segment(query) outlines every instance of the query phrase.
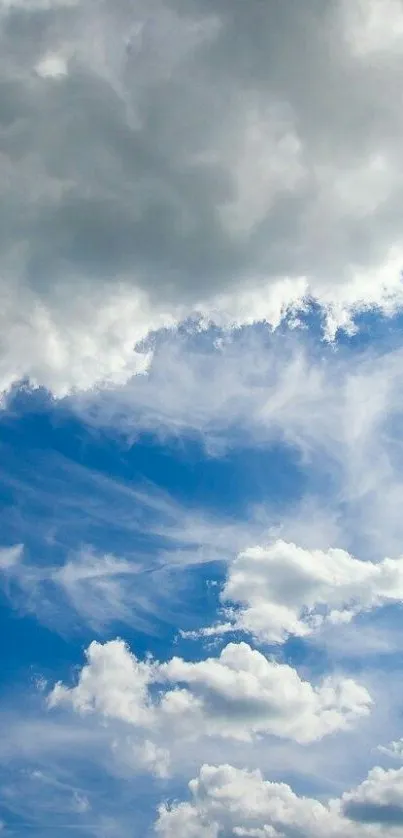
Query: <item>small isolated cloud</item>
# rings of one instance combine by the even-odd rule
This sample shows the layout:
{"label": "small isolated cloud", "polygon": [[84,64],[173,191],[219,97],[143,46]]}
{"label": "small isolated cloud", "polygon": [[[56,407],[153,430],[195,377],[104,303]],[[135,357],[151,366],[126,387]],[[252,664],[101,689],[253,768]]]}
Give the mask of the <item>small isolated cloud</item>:
{"label": "small isolated cloud", "polygon": [[0,571],[9,572],[19,564],[23,556],[24,548],[22,544],[18,544],[11,547],[6,547],[0,548]]}
{"label": "small isolated cloud", "polygon": [[373,769],[364,783],[352,792],[344,794],[341,799],[325,803],[315,799],[296,795],[288,784],[265,781],[260,771],[249,771],[235,768],[229,765],[214,766],[202,765],[198,778],[189,783],[191,801],[161,806],[155,832],[162,838],[215,838],[219,836],[241,836],[245,838],[293,838],[297,836],[315,838],[380,838],[386,834],[401,836],[403,832],[403,808],[401,803],[403,772],[385,771],[379,768]]}
{"label": "small isolated cloud", "polygon": [[229,563],[226,581],[221,593],[221,600],[226,605],[231,604],[226,612],[229,621],[201,630],[200,635],[211,636],[237,630],[244,631],[267,643],[284,643],[289,636],[308,636],[327,624],[338,625],[348,623],[358,614],[392,603],[401,603],[403,599],[403,558],[392,559],[386,558],[378,563],[358,560],[342,550],[314,551],[303,549],[292,543],[278,540],[271,544],[247,549]]}
{"label": "small isolated cloud", "polygon": [[328,677],[315,686],[301,679],[292,667],[272,661],[246,644],[228,644],[219,656],[191,663],[175,656],[163,665],[151,660],[139,661],[121,640],[100,644],[94,641],[87,650],[87,663],[80,672],[77,685],[71,688],[58,683],[49,695],[50,707],[64,704],[71,705],[78,713],[96,713],[102,718],[115,719],[163,738],[167,735],[193,741],[207,736],[248,742],[261,735],[272,735],[305,743],[314,741],[336,731],[348,728],[370,712],[371,698],[366,689],[351,679]]}

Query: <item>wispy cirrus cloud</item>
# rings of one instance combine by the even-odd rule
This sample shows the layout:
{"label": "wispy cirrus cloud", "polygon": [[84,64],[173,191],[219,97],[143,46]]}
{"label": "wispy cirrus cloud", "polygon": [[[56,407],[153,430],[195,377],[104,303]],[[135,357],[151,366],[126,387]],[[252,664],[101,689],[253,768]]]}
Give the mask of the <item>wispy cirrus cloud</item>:
{"label": "wispy cirrus cloud", "polygon": [[[118,429],[133,443],[142,431],[155,433],[162,442],[175,438],[195,436],[202,441],[210,455],[218,456],[235,447],[267,448],[280,443],[309,478],[311,501],[322,518],[327,516],[330,530],[332,517],[334,535],[326,547],[339,546],[363,556],[374,558],[399,554],[403,537],[400,512],[402,498],[401,467],[403,460],[399,434],[403,388],[401,354],[398,344],[361,347],[320,348],[308,333],[276,333],[270,337],[251,327],[229,337],[216,331],[205,340],[186,335],[173,339],[168,336],[156,341],[153,361],[147,377],[133,379],[126,387],[77,398],[72,404],[84,421],[98,428]],[[336,525],[342,515],[343,526]]]}

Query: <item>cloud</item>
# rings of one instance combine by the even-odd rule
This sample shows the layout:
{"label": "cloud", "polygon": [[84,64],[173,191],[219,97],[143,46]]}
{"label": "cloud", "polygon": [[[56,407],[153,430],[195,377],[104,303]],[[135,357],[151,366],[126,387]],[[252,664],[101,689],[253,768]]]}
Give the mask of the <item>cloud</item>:
{"label": "cloud", "polygon": [[4,820],[5,833],[28,831],[38,835],[52,830],[64,838],[71,834],[109,837],[133,833],[133,823],[137,823],[135,836],[145,834],[151,812],[146,811],[145,800],[160,799],[161,790],[154,787],[154,775],[163,769],[164,755],[149,742],[140,748],[136,742],[132,745],[129,759],[129,742],[111,740],[110,732],[77,716],[59,714],[45,715],[44,709],[25,686],[20,694],[14,688],[8,708],[3,698],[0,709],[3,734],[0,745],[1,764],[0,771],[0,803]]}
{"label": "cloud", "polygon": [[164,838],[213,838],[235,836],[254,838],[291,838],[308,835],[312,838],[375,838],[384,834],[385,826],[393,829],[393,835],[403,835],[401,811],[401,786],[403,779],[403,772],[385,771],[379,768],[373,769],[364,783],[351,793],[344,794],[340,800],[330,800],[327,804],[308,797],[297,796],[288,784],[265,781],[260,772],[237,769],[229,765],[212,766],[202,765],[198,778],[189,783],[191,801],[161,806],[156,824],[156,833]]}
{"label": "cloud", "polygon": [[115,717],[134,725],[148,724],[152,716],[152,708],[147,689],[153,678],[153,664],[147,661],[143,662],[130,654],[122,641],[117,640],[101,644],[94,641],[88,649],[86,654],[88,662],[81,672],[78,685],[69,689],[60,684],[56,685],[49,697],[50,707],[65,701],[71,702],[74,708],[79,712],[98,711],[101,715]]}
{"label": "cloud", "polygon": [[403,830],[403,806],[402,801],[403,779],[403,769],[387,771],[377,766],[369,774],[367,779],[354,791],[343,795],[342,800],[342,807],[344,814],[352,820],[359,823],[376,823],[384,826],[399,827]]}
{"label": "cloud", "polygon": [[18,565],[22,558],[23,554],[23,545],[19,544],[11,547],[6,547],[0,548],[0,571],[8,572]]}
{"label": "cloud", "polygon": [[35,68],[37,73],[44,78],[54,78],[56,79],[67,74],[67,65],[63,57],[63,56],[55,54],[49,54],[39,61]]}
{"label": "cloud", "polygon": [[139,729],[154,731],[154,735],[179,737],[183,740],[195,741],[206,736],[233,739],[247,742],[263,734],[287,738],[303,743],[314,741],[337,730],[347,729],[370,711],[371,699],[366,689],[351,679],[328,677],[316,686],[302,680],[291,666],[275,663],[245,643],[227,645],[218,657],[190,663],[176,656],[162,665],[152,660],[139,661],[121,640],[100,644],[94,641],[87,650],[87,663],[81,671],[77,685],[70,688],[58,683],[49,695],[50,707],[68,703],[79,713],[95,712],[102,718],[120,720]]}
{"label": "cloud", "polygon": [[[197,610],[192,596],[201,574],[206,580],[217,574],[222,580],[227,563],[251,544],[261,543],[279,532],[297,540],[305,547],[327,547],[329,543],[338,542],[339,526],[331,509],[328,513],[312,498],[290,508],[287,502],[281,512],[275,506],[276,497],[256,507],[246,496],[244,508],[235,515],[223,509],[206,509],[201,500],[181,502],[149,482],[136,484],[111,473],[104,475],[91,468],[79,465],[49,449],[45,458],[30,445],[22,460],[11,447],[2,448],[1,480],[14,500],[12,513],[6,505],[0,512],[0,525],[9,544],[23,538],[26,546],[19,562],[3,569],[0,580],[12,605],[21,613],[34,613],[39,621],[67,636],[74,629],[89,625],[93,636],[104,631],[121,632],[123,625],[151,632],[198,629],[208,619],[203,603]],[[218,604],[219,587],[214,587],[209,596],[212,611]]]}
{"label": "cloud", "polygon": [[[223,736],[231,736],[246,740],[255,734],[270,734],[303,742],[314,741],[334,731],[347,727],[361,716],[367,716],[372,702],[367,691],[352,680],[327,677],[315,687],[301,679],[292,667],[271,661],[262,654],[245,643],[233,644],[225,646],[219,657],[190,663],[176,657],[160,667],[160,673],[174,683],[186,685],[187,693],[200,704],[207,732]],[[164,711],[170,714],[172,709],[176,712],[176,694],[169,693],[164,696],[163,705]]]}
{"label": "cloud", "polygon": [[378,750],[382,753],[391,758],[399,760],[403,760],[403,738],[392,741],[386,746],[379,745]]}
{"label": "cloud", "polygon": [[[403,531],[400,511],[403,498],[401,475],[403,453],[399,435],[403,386],[401,348],[393,348],[393,334],[378,345],[351,344],[337,351],[314,344],[308,332],[264,334],[264,330],[250,327],[228,337],[219,331],[195,338],[188,334],[156,340],[154,357],[148,375],[134,378],[126,387],[73,399],[72,405],[83,420],[94,426],[121,432],[133,442],[142,431],[156,433],[163,442],[177,436],[198,436],[210,455],[220,455],[234,447],[282,445],[307,478],[306,514],[311,516],[310,526],[316,534],[316,520],[333,520],[325,541],[312,539],[308,546],[328,548],[336,544],[357,555],[378,561],[382,556],[400,554]],[[287,540],[302,537],[303,523],[301,510],[290,510],[282,535]],[[301,522],[298,530],[291,521],[291,514]],[[309,542],[306,520],[303,540]]]}
{"label": "cloud", "polygon": [[182,627],[193,627],[196,614],[190,593],[195,582],[194,569],[210,564],[216,567],[254,540],[262,538],[269,524],[269,513],[256,515],[248,508],[243,519],[220,515],[195,506],[181,504],[152,484],[134,485],[77,465],[50,451],[45,463],[28,454],[21,477],[9,450],[3,452],[2,481],[15,498],[15,512],[10,517],[5,507],[1,520],[3,531],[11,542],[18,536],[27,540],[26,549],[6,548],[0,558],[0,582],[13,606],[21,613],[34,613],[40,621],[55,630],[70,633],[73,628],[87,624],[98,635],[115,623],[154,633],[164,629],[177,630],[178,610],[180,606]]}
{"label": "cloud", "polygon": [[120,384],[148,367],[150,357],[132,348],[154,330],[173,325],[193,314],[227,327],[264,319],[275,325],[286,312],[313,298],[326,310],[329,336],[340,324],[350,329],[355,309],[377,306],[389,313],[401,305],[401,186],[400,159],[401,113],[399,108],[401,7],[397,2],[387,2],[393,25],[387,29],[374,4],[329,0],[320,7],[311,0],[300,10],[272,3],[206,5],[194,0],[184,8],[174,0],[161,0],[94,4],[89,0],[5,0],[0,4],[3,147],[1,162],[3,196],[1,308],[2,360],[0,374],[3,391],[24,377],[59,396],[106,382]]}
{"label": "cloud", "polygon": [[[169,576],[157,563],[149,567],[110,554],[100,555],[90,547],[84,547],[69,554],[62,565],[35,564],[28,562],[17,562],[11,550],[4,550],[4,556],[0,556],[0,568],[3,572],[3,585],[12,603],[22,611],[36,614],[39,619],[56,629],[72,628],[75,620],[88,625],[100,634],[108,625],[118,622],[150,630],[159,607],[163,610],[163,599],[168,596],[171,583]],[[165,578],[164,596],[152,591],[153,580]],[[17,556],[22,557],[22,549]]]}
{"label": "cloud", "polygon": [[403,599],[403,559],[386,558],[378,563],[357,560],[343,550],[311,551],[303,549],[294,544],[278,540],[271,544],[248,548],[229,563],[226,581],[221,592],[221,601],[228,606],[226,613],[230,621],[201,631],[201,635],[210,636],[236,630],[248,632],[261,641],[269,643],[284,643],[289,636],[305,637],[319,630],[327,623],[337,626],[349,622],[360,613],[391,603],[401,603]]}

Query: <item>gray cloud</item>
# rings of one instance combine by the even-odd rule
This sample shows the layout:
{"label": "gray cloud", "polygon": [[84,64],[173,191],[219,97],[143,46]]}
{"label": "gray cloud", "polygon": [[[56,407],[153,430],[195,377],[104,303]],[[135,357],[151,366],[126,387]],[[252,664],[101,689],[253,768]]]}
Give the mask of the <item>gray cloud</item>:
{"label": "gray cloud", "polygon": [[352,791],[344,794],[342,798],[342,811],[344,816],[359,824],[376,824],[397,828],[403,826],[403,807],[401,803],[401,787],[403,774],[402,769],[386,771],[376,766],[369,774],[362,784]]}
{"label": "gray cloud", "polygon": [[[374,219],[368,212],[344,219],[345,206],[339,207],[325,173],[355,174],[367,158],[380,153],[392,158],[391,128],[399,132],[400,117],[392,102],[399,76],[400,60],[353,60],[346,43],[336,3],[309,3],[303,10],[294,3],[209,4],[157,3],[84,3],[38,9],[13,9],[3,21],[5,148],[12,166],[10,186],[16,207],[14,236],[27,247],[25,270],[32,281],[49,283],[67,274],[112,279],[127,272],[150,291],[162,285],[167,299],[188,293],[194,303],[205,296],[207,287],[227,286],[237,276],[259,272],[298,275],[324,269],[333,281],[355,261],[367,263],[378,249],[391,243],[371,234],[372,222],[387,222],[394,202],[378,208]],[[263,178],[282,157],[281,143],[294,136],[288,155],[298,157],[303,175],[289,191],[285,171],[273,191]],[[239,204],[240,225],[253,223],[246,237],[231,233],[220,212],[231,201]],[[48,53],[65,56],[66,73],[57,79],[42,76],[39,67]],[[329,209],[333,223],[322,217],[322,233],[312,226],[321,203]],[[239,171],[242,161],[248,166],[249,182],[239,188]],[[345,248],[318,248],[324,237]]]}
{"label": "gray cloud", "polygon": [[403,826],[403,807],[398,805],[393,805],[374,803],[362,803],[353,801],[344,807],[344,814],[350,819],[359,823],[367,824],[375,823],[387,826]]}
{"label": "gray cloud", "polygon": [[330,311],[329,331],[346,322],[355,306],[379,305],[389,310],[400,304],[401,112],[398,106],[402,61],[398,38],[403,15],[400,3],[388,0],[389,28],[376,15],[376,5],[310,0],[303,7],[294,2],[180,2],[176,0],[96,2],[92,0],[0,4],[1,135],[2,219],[0,240],[3,256],[2,387],[25,375],[59,394],[106,380],[118,383],[143,367],[147,360],[132,354],[133,345],[153,329],[176,322],[193,311],[227,324],[263,319],[276,323],[284,308],[310,294]]}

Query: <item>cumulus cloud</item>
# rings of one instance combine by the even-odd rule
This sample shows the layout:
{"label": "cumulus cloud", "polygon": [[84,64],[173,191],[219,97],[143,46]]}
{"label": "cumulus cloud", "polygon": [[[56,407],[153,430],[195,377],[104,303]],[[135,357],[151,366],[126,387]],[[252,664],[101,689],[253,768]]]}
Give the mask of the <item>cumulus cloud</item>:
{"label": "cumulus cloud", "polygon": [[[245,643],[226,645],[218,658],[210,658],[197,662],[188,662],[175,657],[160,667],[160,673],[171,682],[184,685],[192,705],[196,698],[198,706],[193,719],[193,710],[189,720],[192,726],[196,723],[201,709],[200,720],[209,734],[247,739],[254,735],[264,733],[292,739],[302,743],[316,740],[331,732],[347,727],[361,716],[366,716],[370,708],[371,700],[367,690],[350,679],[326,677],[316,687],[301,679],[296,671],[288,665],[276,663]],[[177,694],[170,692],[164,696],[163,709],[166,713],[176,712]],[[185,702],[182,710],[186,712]]]}
{"label": "cumulus cloud", "polygon": [[400,603],[403,599],[403,558],[392,559],[386,558],[378,563],[358,560],[342,550],[314,551],[303,549],[292,543],[278,540],[271,544],[249,548],[241,553],[229,563],[227,577],[221,593],[221,599],[224,604],[232,603],[226,611],[228,622],[202,630],[201,635],[210,636],[236,630],[248,632],[261,641],[272,643],[283,643],[290,636],[304,637],[318,630],[327,623],[337,625],[350,622],[359,613],[390,603]]}
{"label": "cumulus cloud", "polygon": [[80,713],[96,713],[106,719],[116,719],[165,739],[167,735],[193,741],[206,737],[226,738],[247,742],[260,735],[271,735],[304,743],[315,741],[335,731],[348,728],[370,712],[371,698],[366,689],[349,678],[327,677],[315,686],[301,679],[296,671],[288,665],[276,663],[244,643],[227,645],[218,657],[190,663],[176,656],[162,665],[152,660],[139,661],[120,640],[102,643],[92,642],[87,651],[87,663],[81,671],[76,686],[67,687],[59,682],[49,695],[50,707],[67,703]]}
{"label": "cumulus cloud", "polygon": [[329,335],[341,324],[349,328],[355,309],[376,306],[392,312],[402,303],[400,226],[401,204],[400,138],[403,126],[399,100],[402,57],[398,47],[402,20],[400,3],[389,0],[391,26],[387,27],[374,2],[330,0],[320,5],[311,0],[300,8],[288,3],[203,3],[193,0],[185,6],[174,0],[100,2],[89,0],[4,0],[0,5],[3,218],[1,300],[2,390],[24,377],[61,395],[102,382],[120,383],[148,366],[148,356],[132,349],[153,330],[172,325],[193,314],[226,326],[264,319],[275,325],[286,311],[313,298],[326,309]]}
{"label": "cumulus cloud", "polygon": [[369,774],[367,779],[355,790],[344,794],[342,798],[342,812],[352,820],[359,823],[368,824],[376,823],[389,828],[398,827],[403,833],[403,805],[402,801],[403,783],[403,769],[393,770],[385,770],[377,766]]}
{"label": "cumulus cloud", "polygon": [[202,765],[198,778],[189,783],[191,801],[161,806],[156,824],[156,833],[164,838],[213,838],[235,836],[254,838],[293,838],[298,835],[313,838],[375,838],[385,834],[385,826],[389,835],[403,836],[403,824],[401,798],[403,778],[403,771],[384,771],[379,768],[373,769],[361,786],[339,799],[324,803],[312,798],[299,796],[286,784],[266,781],[260,772],[237,769],[229,765],[214,766]]}

